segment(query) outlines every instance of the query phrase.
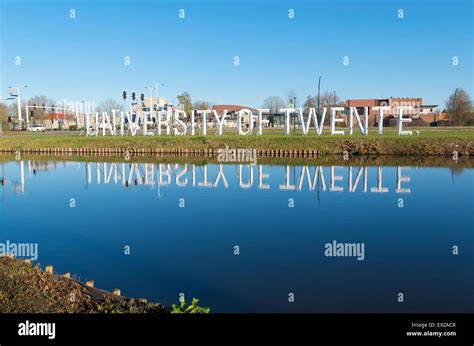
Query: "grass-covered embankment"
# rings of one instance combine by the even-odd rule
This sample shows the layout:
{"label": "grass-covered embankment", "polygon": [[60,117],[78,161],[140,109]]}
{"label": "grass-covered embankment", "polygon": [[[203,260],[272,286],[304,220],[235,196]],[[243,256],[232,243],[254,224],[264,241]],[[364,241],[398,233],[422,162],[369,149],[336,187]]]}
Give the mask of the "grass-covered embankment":
{"label": "grass-covered embankment", "polygon": [[58,275],[43,272],[38,265],[33,265],[24,261],[0,255],[0,313],[167,313],[171,310],[158,304],[152,304],[145,301],[118,296],[108,292],[84,285],[76,280]]}
{"label": "grass-covered embankment", "polygon": [[461,129],[420,129],[419,135],[407,136],[397,136],[394,130],[385,130],[384,134],[380,136],[373,129],[367,137],[356,133],[352,136],[344,135],[336,135],[332,136],[325,134],[318,136],[314,134],[303,136],[298,133],[286,136],[280,131],[268,131],[262,136],[241,136],[233,134],[198,136],[101,136],[90,137],[67,134],[51,134],[47,133],[35,134],[13,133],[0,136],[0,149],[22,150],[58,148],[77,149],[98,149],[102,148],[115,149],[120,148],[127,149],[154,151],[162,149],[181,149],[186,150],[217,149],[226,147],[238,149],[243,148],[261,150],[314,150],[321,154],[339,154],[345,152],[355,155],[400,155],[429,156],[434,155],[451,156],[455,150],[461,155],[474,155],[474,129],[463,128]]}

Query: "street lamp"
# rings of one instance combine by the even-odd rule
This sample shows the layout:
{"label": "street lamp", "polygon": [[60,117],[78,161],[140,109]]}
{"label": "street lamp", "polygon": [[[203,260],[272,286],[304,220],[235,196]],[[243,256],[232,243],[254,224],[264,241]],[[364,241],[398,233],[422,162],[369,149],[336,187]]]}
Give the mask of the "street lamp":
{"label": "street lamp", "polygon": [[144,88],[149,90],[149,102],[150,114],[152,110],[152,90],[156,88],[145,86],[146,87]]}
{"label": "street lamp", "polygon": [[164,86],[165,84],[161,82],[160,83],[156,83],[155,86],[155,94],[157,101],[158,107],[160,103],[160,101],[159,103],[158,92],[158,86]]}
{"label": "street lamp", "polygon": [[[83,108],[83,125],[85,128],[85,123],[86,109],[85,102],[83,99],[81,102],[83,106],[82,108]],[[79,114],[77,117],[76,129],[79,129]]]}
{"label": "street lamp", "polygon": [[[17,107],[18,115],[18,119],[20,122],[20,124],[22,120],[21,111],[21,101],[20,88],[26,88],[29,86],[27,85],[20,87],[13,87],[9,86],[10,91],[10,95],[13,96],[12,94],[14,94],[12,91],[12,89],[16,89]],[[26,116],[28,123],[28,113]]]}

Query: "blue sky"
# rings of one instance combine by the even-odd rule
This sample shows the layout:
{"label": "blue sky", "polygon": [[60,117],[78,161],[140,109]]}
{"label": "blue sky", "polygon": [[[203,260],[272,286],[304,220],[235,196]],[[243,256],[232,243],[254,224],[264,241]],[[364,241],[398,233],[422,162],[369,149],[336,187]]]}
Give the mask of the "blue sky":
{"label": "blue sky", "polygon": [[[267,96],[276,95],[284,97],[290,89],[295,90],[300,101],[316,91],[318,75],[322,75],[322,90],[335,91],[343,98],[410,97],[423,97],[425,103],[443,104],[456,87],[464,87],[473,97],[473,5],[471,0],[431,1],[334,0],[330,1],[235,1],[183,1],[139,0],[135,1],[89,0],[64,1],[40,0],[1,0],[0,96],[6,97],[8,85],[29,85],[25,96],[44,94],[54,99],[100,101],[108,97],[120,100],[121,90],[145,92],[144,86],[160,81],[165,82],[159,94],[172,100],[183,91],[188,91],[194,100],[205,100],[215,103],[230,103],[259,107]],[[452,56],[458,56],[459,66],[452,66]],[[185,19],[179,19],[179,9],[185,9]],[[404,19],[398,19],[398,9],[404,9]],[[70,8],[76,11],[76,19],[69,18]],[[131,58],[130,66],[124,66],[124,56]],[[288,18],[288,9],[294,9],[294,19]],[[240,58],[240,66],[234,66],[234,55]],[[343,56],[349,57],[349,66],[343,66]],[[21,57],[21,65],[15,65],[16,56]]]}

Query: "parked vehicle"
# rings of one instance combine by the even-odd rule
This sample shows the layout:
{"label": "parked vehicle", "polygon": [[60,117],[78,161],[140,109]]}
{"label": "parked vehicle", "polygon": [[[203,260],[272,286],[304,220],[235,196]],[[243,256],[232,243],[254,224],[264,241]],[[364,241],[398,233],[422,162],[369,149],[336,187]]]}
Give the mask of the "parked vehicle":
{"label": "parked vehicle", "polygon": [[46,128],[44,126],[40,125],[33,125],[28,127],[27,126],[27,131],[34,132],[45,132],[46,130]]}

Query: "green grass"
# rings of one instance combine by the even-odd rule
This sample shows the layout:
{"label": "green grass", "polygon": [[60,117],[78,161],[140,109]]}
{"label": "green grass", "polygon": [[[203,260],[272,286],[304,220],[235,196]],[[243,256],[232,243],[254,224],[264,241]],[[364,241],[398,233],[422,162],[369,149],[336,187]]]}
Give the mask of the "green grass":
{"label": "green grass", "polygon": [[474,128],[409,128],[414,131],[419,130],[421,134],[410,136],[397,136],[395,129],[384,129],[384,135],[378,136],[375,128],[370,128],[368,136],[362,136],[356,129],[354,135],[330,135],[326,132],[319,136],[312,133],[306,136],[291,132],[290,136],[285,136],[282,129],[264,129],[263,136],[240,136],[232,132],[227,132],[221,136],[214,135],[214,130],[208,129],[208,136],[142,136],[96,136],[90,137],[80,136],[76,133],[67,134],[61,133],[44,133],[38,134],[11,132],[0,136],[0,148],[24,149],[39,148],[112,148],[156,149],[163,148],[199,149],[220,148],[227,146],[231,148],[276,149],[288,150],[297,149],[313,149],[328,153],[338,153],[344,150],[363,154],[392,153],[396,154],[400,151],[408,150],[408,152],[433,150],[438,152],[443,148],[451,152],[457,145],[461,147],[461,151],[470,151],[474,145]]}

